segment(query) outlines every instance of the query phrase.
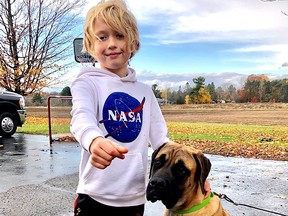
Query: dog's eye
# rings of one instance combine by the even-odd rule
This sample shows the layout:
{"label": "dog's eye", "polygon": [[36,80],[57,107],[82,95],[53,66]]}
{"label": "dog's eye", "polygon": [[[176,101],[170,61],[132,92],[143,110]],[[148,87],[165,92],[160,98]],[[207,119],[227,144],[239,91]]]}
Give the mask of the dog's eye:
{"label": "dog's eye", "polygon": [[155,168],[159,168],[160,167],[162,163],[160,159],[156,160],[155,160],[153,165],[154,165]]}
{"label": "dog's eye", "polygon": [[163,167],[163,165],[165,161],[165,155],[161,155],[159,158],[154,160],[153,165],[155,168],[160,168],[162,165]]}
{"label": "dog's eye", "polygon": [[173,170],[172,170],[176,177],[177,176],[182,178],[189,175],[190,173],[191,172],[187,169],[182,161],[179,161],[173,168]]}

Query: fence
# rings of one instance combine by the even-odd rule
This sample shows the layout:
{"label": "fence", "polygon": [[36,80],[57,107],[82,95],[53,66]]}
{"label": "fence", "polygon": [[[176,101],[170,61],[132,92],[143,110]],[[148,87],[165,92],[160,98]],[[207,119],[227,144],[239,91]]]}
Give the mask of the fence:
{"label": "fence", "polygon": [[56,95],[52,95],[48,97],[48,103],[47,101],[48,105],[47,103],[48,109],[48,120],[49,136],[49,140],[50,146],[51,146],[54,140],[52,138],[51,120],[51,99],[53,98],[57,98],[67,100],[71,100],[72,98],[72,96],[62,96]]}

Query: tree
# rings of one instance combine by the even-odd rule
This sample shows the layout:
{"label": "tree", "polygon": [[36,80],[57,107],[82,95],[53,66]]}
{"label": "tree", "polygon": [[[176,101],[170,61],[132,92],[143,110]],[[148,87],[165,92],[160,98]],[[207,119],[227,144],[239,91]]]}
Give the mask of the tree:
{"label": "tree", "polygon": [[184,89],[184,93],[183,91],[184,95],[188,95],[187,94],[189,95],[191,93],[192,89],[189,83],[190,82],[186,82]]}
{"label": "tree", "polygon": [[193,94],[191,98],[191,102],[197,104],[202,104],[211,103],[212,101],[211,96],[210,94],[204,86],[201,86],[203,87],[199,87],[201,88],[199,89],[197,94]]}
{"label": "tree", "polygon": [[171,89],[170,88],[166,88],[161,90],[161,95],[164,100],[165,100],[165,101],[166,106],[169,102],[170,105],[171,101],[170,102],[171,94]]}
{"label": "tree", "polygon": [[212,82],[212,83],[207,85],[207,91],[210,93],[212,101],[215,101],[216,102],[218,98],[217,97],[215,86],[214,82]]}
{"label": "tree", "polygon": [[236,88],[232,85],[231,85],[227,88],[226,93],[226,98],[225,98],[226,100],[235,101],[237,96],[237,92]]}
{"label": "tree", "polygon": [[160,89],[159,89],[157,84],[153,84],[152,86],[152,90],[156,98],[160,98],[161,100],[162,96],[161,98],[161,93]]}
{"label": "tree", "polygon": [[185,98],[185,104],[191,104],[191,99],[189,95],[186,95]]}
{"label": "tree", "polygon": [[192,102],[199,100],[196,98],[199,98],[201,96],[199,90],[204,86],[205,82],[205,78],[200,76],[201,77],[193,78],[193,81],[195,85],[192,89],[189,95],[190,95]]}
{"label": "tree", "polygon": [[200,76],[196,78],[193,78],[193,81],[195,85],[192,89],[191,93],[190,94],[191,102],[194,103],[198,104],[199,103],[203,104],[204,103],[209,103],[213,100],[211,100],[211,96],[208,90],[206,89],[205,84],[205,78],[201,76]]}
{"label": "tree", "polygon": [[288,79],[284,79],[280,82],[282,83],[281,90],[281,94],[280,101],[283,102],[287,103],[288,101]]}
{"label": "tree", "polygon": [[61,96],[71,96],[71,92],[70,87],[66,86],[67,87],[64,87],[60,93]]}
{"label": "tree", "polygon": [[185,94],[182,92],[181,87],[180,85],[176,94],[176,98],[175,103],[178,104],[184,104],[185,102]]}
{"label": "tree", "polygon": [[196,78],[193,78],[193,81],[196,86],[196,88],[200,89],[205,83],[205,78],[201,76],[200,76]]}
{"label": "tree", "polygon": [[85,0],[71,0],[67,1],[57,0],[26,0],[22,1],[10,0],[0,0],[0,86],[8,90],[24,95],[28,95],[41,90],[42,88],[50,86],[59,82],[59,77],[61,73],[69,63],[60,64],[59,62],[64,62],[71,54],[71,48],[72,40],[75,36],[72,31],[77,25],[79,10],[81,6],[85,3]]}
{"label": "tree", "polygon": [[281,89],[282,83],[281,85],[281,80],[274,80],[270,82],[272,92],[271,90],[271,93],[272,101],[279,102],[280,102],[281,96]]}
{"label": "tree", "polygon": [[268,81],[269,79],[267,76],[263,75],[249,75],[244,86],[244,90],[246,91],[247,98],[247,102],[251,102],[253,97],[253,102],[262,102],[265,93],[264,92],[264,83]]}
{"label": "tree", "polygon": [[225,98],[225,92],[222,87],[217,87],[216,91],[215,89],[217,96],[217,100],[224,100]]}
{"label": "tree", "polygon": [[[244,86],[244,90],[246,91],[247,98],[247,102],[252,102],[252,97],[253,99],[253,101],[256,102],[256,99],[259,98],[259,92],[258,90],[260,85],[260,81],[254,80],[252,81],[248,79],[245,84]],[[258,99],[257,101],[259,101]]]}
{"label": "tree", "polygon": [[32,98],[31,101],[32,99],[32,103],[34,103],[38,105],[41,104],[43,104],[43,98],[40,93],[35,93]]}

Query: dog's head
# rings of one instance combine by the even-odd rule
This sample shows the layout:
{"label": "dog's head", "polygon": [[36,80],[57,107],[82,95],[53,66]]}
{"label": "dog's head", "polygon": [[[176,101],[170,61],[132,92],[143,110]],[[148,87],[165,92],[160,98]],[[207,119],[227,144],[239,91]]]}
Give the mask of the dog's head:
{"label": "dog's head", "polygon": [[146,195],[148,201],[154,202],[160,199],[167,209],[178,207],[185,205],[188,199],[189,199],[201,189],[201,190],[204,195],[204,184],[211,168],[211,164],[208,158],[206,158],[200,150],[184,145],[170,142],[164,144],[153,152],[152,156],[149,179],[150,178],[147,188]]}

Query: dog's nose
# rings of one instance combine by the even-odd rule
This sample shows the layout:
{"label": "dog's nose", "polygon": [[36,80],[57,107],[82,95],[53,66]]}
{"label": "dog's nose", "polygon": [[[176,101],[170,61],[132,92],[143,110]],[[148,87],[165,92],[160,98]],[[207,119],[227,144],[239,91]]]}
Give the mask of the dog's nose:
{"label": "dog's nose", "polygon": [[154,188],[161,189],[165,188],[166,184],[166,183],[162,178],[158,178],[156,177],[152,179],[151,179],[150,183],[149,181],[150,186]]}

